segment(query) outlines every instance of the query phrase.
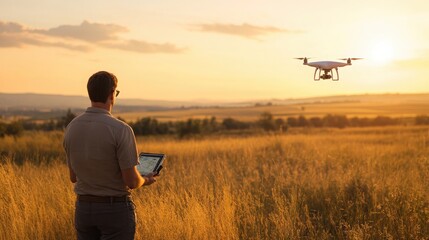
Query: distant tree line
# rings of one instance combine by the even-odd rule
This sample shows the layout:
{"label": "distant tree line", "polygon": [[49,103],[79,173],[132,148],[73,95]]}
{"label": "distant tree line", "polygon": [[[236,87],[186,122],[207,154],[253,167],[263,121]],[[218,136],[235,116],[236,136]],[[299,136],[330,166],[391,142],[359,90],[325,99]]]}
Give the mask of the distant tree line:
{"label": "distant tree line", "polygon": [[[361,118],[355,117],[349,118],[343,115],[335,115],[329,114],[322,117],[307,117],[303,116],[282,118],[276,118],[269,112],[263,112],[256,121],[250,122],[242,121],[232,118],[226,118],[219,122],[215,117],[200,119],[190,119],[179,121],[160,122],[156,118],[146,117],[128,123],[132,128],[136,135],[176,135],[181,138],[190,135],[202,135],[220,132],[237,131],[256,131],[260,130],[270,132],[286,132],[288,128],[303,127],[309,127],[320,128],[324,127],[337,128],[355,127],[386,126],[397,125],[402,124],[401,119],[383,116],[379,116],[374,118]],[[14,121],[9,123],[0,123],[0,137],[7,135],[18,136],[25,130],[36,130],[43,131],[64,130],[65,128],[76,115],[69,109],[63,117],[39,123],[33,121],[25,120]],[[429,116],[424,115],[415,116],[415,125],[429,125]],[[118,119],[125,121],[119,117]]]}
{"label": "distant tree line", "polygon": [[0,122],[0,137],[4,137],[6,135],[19,136],[25,130],[51,131],[56,130],[63,130],[76,116],[69,108],[65,115],[60,118],[52,119],[38,123],[34,121],[28,120],[19,120],[13,121],[9,123],[4,123]]}
{"label": "distant tree line", "polygon": [[305,116],[293,117],[288,117],[287,122],[288,126],[293,127],[317,127],[315,128],[324,127],[340,128],[351,127],[360,127],[379,126],[383,126],[396,125],[401,124],[400,119],[383,116],[378,116],[374,118],[360,118],[356,117],[348,118],[343,115],[333,115],[329,114],[323,117],[316,117],[306,118]]}
{"label": "distant tree line", "polygon": [[423,115],[418,115],[420,116],[416,116],[415,121],[416,125],[429,125],[429,116]]}
{"label": "distant tree line", "polygon": [[[253,130],[261,130],[269,132],[286,132],[288,128],[301,127],[309,127],[320,128],[325,127],[336,128],[357,127],[386,126],[399,125],[404,123],[398,118],[394,118],[383,116],[378,116],[374,118],[361,118],[355,117],[349,118],[343,115],[335,115],[329,114],[323,117],[312,117],[308,118],[304,116],[281,118],[276,118],[269,112],[263,112],[256,121],[250,122],[241,121],[233,118],[226,118],[219,122],[215,117],[200,119],[189,119],[185,121],[179,121],[159,122],[157,119],[149,117],[138,119],[137,121],[128,123],[133,129],[136,135],[169,135],[176,135],[180,137],[184,137],[188,135],[201,135],[219,132]],[[429,116],[421,115],[415,117],[415,125],[429,125]]]}
{"label": "distant tree line", "polygon": [[190,135],[204,135],[219,132],[243,130],[260,129],[267,131],[286,131],[287,127],[285,121],[281,119],[275,119],[271,113],[265,112],[260,115],[259,119],[255,122],[247,122],[241,121],[231,118],[226,118],[219,122],[215,117],[200,119],[193,119],[191,118],[184,121],[166,122],[160,122],[153,118],[148,117],[136,120],[138,121],[128,123],[133,129],[136,135],[144,135],[167,134],[174,134],[181,138]]}

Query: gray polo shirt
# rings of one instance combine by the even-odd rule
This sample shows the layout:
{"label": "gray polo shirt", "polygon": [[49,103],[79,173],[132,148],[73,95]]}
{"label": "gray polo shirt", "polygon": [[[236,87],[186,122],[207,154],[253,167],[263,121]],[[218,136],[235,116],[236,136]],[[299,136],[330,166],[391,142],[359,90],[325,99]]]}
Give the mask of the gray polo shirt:
{"label": "gray polo shirt", "polygon": [[64,137],[64,147],[66,152],[67,162],[68,166],[74,171],[77,177],[77,181],[75,185],[75,193],[82,195],[111,196],[130,195],[130,190],[123,181],[122,177],[121,170],[133,167],[139,164],[135,137],[133,131],[129,125],[113,117],[109,111],[99,108],[89,107],[86,112],[76,118],[67,126]]}

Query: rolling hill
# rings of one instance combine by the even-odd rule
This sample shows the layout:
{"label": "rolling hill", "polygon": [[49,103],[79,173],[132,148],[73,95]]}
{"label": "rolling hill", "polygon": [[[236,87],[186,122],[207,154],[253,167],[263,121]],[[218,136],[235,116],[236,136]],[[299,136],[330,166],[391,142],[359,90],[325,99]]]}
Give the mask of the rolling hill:
{"label": "rolling hill", "polygon": [[[153,117],[162,121],[192,118],[202,118],[215,116],[219,119],[231,117],[243,120],[254,120],[263,112],[270,112],[276,117],[282,117],[303,115],[308,116],[322,116],[328,114],[339,114],[351,116],[366,116],[370,117],[382,115],[387,116],[400,116],[404,117],[425,114],[429,114],[429,94],[363,94],[361,95],[349,95],[318,97],[294,99],[279,99],[257,100],[238,102],[188,101],[174,101],[131,99],[118,98],[113,113],[127,120],[132,121],[144,117]],[[38,116],[44,118],[55,116],[61,116],[68,108],[77,113],[81,112],[90,104],[88,98],[83,96],[72,96],[22,93],[24,94],[14,94],[0,93],[0,115],[7,116],[17,115],[31,117]]]}

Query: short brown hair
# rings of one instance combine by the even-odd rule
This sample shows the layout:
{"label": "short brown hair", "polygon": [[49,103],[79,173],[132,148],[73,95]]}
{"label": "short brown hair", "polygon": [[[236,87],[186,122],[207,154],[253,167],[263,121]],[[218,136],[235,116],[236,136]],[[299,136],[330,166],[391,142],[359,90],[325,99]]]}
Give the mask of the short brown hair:
{"label": "short brown hair", "polygon": [[117,86],[117,81],[118,81],[115,75],[106,71],[99,71],[91,76],[88,81],[87,86],[89,97],[92,102],[99,102],[106,103],[108,98],[108,97]]}

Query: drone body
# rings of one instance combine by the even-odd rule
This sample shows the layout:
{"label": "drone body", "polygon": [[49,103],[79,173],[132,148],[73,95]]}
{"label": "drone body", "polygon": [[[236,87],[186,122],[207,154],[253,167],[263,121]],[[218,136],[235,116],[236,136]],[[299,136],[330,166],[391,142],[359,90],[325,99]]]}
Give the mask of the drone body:
{"label": "drone body", "polygon": [[[342,60],[346,60],[347,62],[326,61],[308,62],[308,58],[297,58],[295,59],[304,60],[303,65],[307,65],[316,68],[314,74],[314,79],[315,81],[319,81],[321,79],[326,80],[331,79],[334,81],[338,81],[339,77],[338,68],[350,65],[352,65],[351,61],[354,60],[358,60],[362,58],[354,58],[340,59]],[[334,75],[333,69],[335,69],[336,75]]]}

